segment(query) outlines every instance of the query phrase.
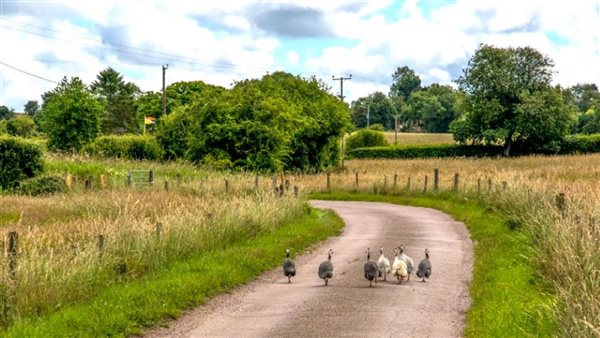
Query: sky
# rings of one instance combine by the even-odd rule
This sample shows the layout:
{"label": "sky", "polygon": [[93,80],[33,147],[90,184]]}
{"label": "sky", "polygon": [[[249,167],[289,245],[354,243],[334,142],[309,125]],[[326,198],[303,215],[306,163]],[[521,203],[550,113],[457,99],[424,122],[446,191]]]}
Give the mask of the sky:
{"label": "sky", "polygon": [[331,77],[353,77],[344,82],[345,101],[349,102],[377,91],[388,93],[394,71],[405,64],[417,72],[424,85],[437,83],[453,85],[480,44],[508,47],[532,46],[555,62],[554,82],[566,86],[582,83],[595,83],[600,86],[600,0],[518,0],[490,1],[404,0],[337,1],[333,0],[261,1],[223,0],[216,1],[174,0],[165,1],[139,0],[74,0],[52,1],[0,0],[0,103],[21,112],[27,100],[41,100],[41,94],[54,88],[63,77],[79,77],[89,85],[101,70],[111,67],[145,91],[160,91],[162,84],[162,66],[167,65],[166,82],[201,80],[208,83],[229,87],[235,82],[280,70],[306,77],[314,75],[330,85],[332,94],[340,95],[340,83]]}

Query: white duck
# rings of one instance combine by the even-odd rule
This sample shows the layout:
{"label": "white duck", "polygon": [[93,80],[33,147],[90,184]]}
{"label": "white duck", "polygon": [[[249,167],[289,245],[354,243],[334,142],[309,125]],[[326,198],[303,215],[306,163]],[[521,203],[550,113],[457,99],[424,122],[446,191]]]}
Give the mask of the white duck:
{"label": "white duck", "polygon": [[383,275],[383,281],[387,281],[387,274],[391,272],[391,269],[390,262],[384,255],[383,251],[383,247],[380,247],[380,253],[379,257],[377,261],[378,273],[378,277],[382,277]]}

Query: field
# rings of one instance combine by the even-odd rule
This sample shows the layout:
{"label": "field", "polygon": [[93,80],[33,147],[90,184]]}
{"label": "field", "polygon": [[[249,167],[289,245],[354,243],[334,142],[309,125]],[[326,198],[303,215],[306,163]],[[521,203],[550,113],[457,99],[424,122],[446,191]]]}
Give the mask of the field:
{"label": "field", "polygon": [[[600,155],[578,156],[468,159],[388,160],[346,160],[346,170],[316,175],[291,175],[259,176],[256,190],[255,174],[247,173],[216,173],[196,170],[185,164],[134,163],[139,166],[156,168],[156,183],[151,187],[126,188],[126,169],[135,164],[125,161],[95,162],[90,159],[54,158],[48,162],[48,170],[61,173],[72,172],[84,175],[110,174],[111,189],[86,193],[80,180],[74,192],[49,198],[0,196],[0,234],[4,239],[12,229],[19,231],[19,259],[15,270],[20,279],[15,284],[9,259],[0,264],[3,286],[3,310],[5,325],[17,317],[44,313],[60,306],[85,299],[97,291],[99,286],[139,278],[172,262],[271,230],[304,212],[303,199],[308,193],[333,191],[377,193],[410,197],[426,196],[478,203],[502,215],[516,236],[525,236],[528,244],[522,252],[514,253],[515,259],[526,257],[533,267],[530,282],[553,298],[550,306],[561,336],[592,336],[600,330],[600,258],[597,254],[600,231],[599,199],[600,195]],[[284,186],[284,198],[275,197],[275,187]],[[434,171],[439,168],[439,184],[435,191]],[[294,198],[294,186],[298,187],[300,198]],[[165,191],[164,181],[170,182],[169,190]]]}
{"label": "field", "polygon": [[[397,143],[400,145],[412,145],[435,144],[451,144],[455,143],[453,139],[452,134],[448,133],[413,133],[399,132],[397,135]],[[386,140],[391,144],[395,143],[395,132],[385,132]]]}

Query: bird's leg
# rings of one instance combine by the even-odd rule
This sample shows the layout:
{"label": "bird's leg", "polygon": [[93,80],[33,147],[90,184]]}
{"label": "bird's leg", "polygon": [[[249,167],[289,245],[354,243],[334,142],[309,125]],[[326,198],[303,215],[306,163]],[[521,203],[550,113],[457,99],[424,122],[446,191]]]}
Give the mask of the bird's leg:
{"label": "bird's leg", "polygon": [[329,285],[328,284],[328,280],[329,279],[325,278],[325,286]]}
{"label": "bird's leg", "polygon": [[384,272],[383,277],[383,281],[385,282],[386,281],[387,273]]}
{"label": "bird's leg", "polygon": [[423,277],[422,282],[425,282],[425,278],[424,279]]}
{"label": "bird's leg", "polygon": [[291,278],[292,277],[288,276],[288,283],[291,283]]}
{"label": "bird's leg", "polygon": [[372,287],[372,281],[370,281],[370,287]]}

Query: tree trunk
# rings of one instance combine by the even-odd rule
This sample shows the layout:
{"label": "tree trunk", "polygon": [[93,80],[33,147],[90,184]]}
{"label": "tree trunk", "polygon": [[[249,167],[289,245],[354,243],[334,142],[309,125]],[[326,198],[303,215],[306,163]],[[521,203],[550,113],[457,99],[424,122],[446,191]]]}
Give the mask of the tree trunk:
{"label": "tree trunk", "polygon": [[505,141],[503,155],[504,157],[508,157],[510,156],[510,152],[512,144],[512,138],[507,138]]}

